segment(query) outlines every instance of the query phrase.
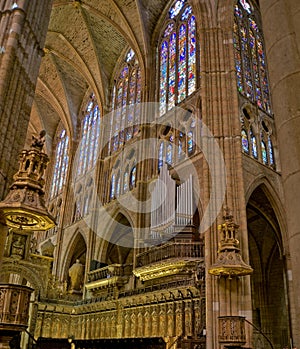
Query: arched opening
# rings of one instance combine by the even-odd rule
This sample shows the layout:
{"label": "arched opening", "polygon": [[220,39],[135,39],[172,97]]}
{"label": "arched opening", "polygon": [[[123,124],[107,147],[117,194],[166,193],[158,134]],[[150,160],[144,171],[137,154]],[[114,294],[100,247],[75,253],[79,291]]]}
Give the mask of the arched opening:
{"label": "arched opening", "polygon": [[[72,244],[67,261],[66,266],[66,275],[65,279],[67,282],[67,288],[69,292],[74,294],[78,293],[80,295],[82,294],[84,281],[84,274],[86,262],[86,254],[87,248],[86,243],[82,235],[78,233]],[[77,265],[80,265],[80,268],[76,268]]]}
{"label": "arched opening", "polygon": [[[265,340],[260,332],[264,333],[270,340],[273,344],[274,348],[281,348],[288,347],[289,339],[289,323],[287,289],[285,279],[285,264],[282,243],[282,237],[278,221],[273,208],[268,197],[266,186],[262,185],[255,189],[251,196],[247,205],[247,220],[249,241],[250,263],[254,270],[251,280],[253,320],[254,326],[260,330],[254,330],[254,347]],[[266,341],[265,346],[269,345]]]}
{"label": "arched opening", "polygon": [[115,219],[116,223],[114,227],[112,235],[111,235],[106,253],[106,262],[108,265],[113,264],[120,264],[124,265],[128,264],[132,264],[133,260],[133,252],[134,242],[133,231],[131,227],[130,223],[126,217],[120,213]]}

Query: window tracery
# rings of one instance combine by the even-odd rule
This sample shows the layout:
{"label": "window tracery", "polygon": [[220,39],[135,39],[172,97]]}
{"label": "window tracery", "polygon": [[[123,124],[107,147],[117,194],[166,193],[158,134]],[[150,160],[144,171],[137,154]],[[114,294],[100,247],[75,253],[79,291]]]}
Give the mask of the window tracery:
{"label": "window tracery", "polygon": [[258,119],[256,116],[255,111],[251,111],[251,105],[247,105],[242,107],[241,122],[241,141],[242,151],[246,154],[250,156],[259,161],[265,165],[271,167],[275,169],[275,164],[273,144],[274,134],[274,129],[273,120],[265,116],[260,115]]}
{"label": "window tracery", "polygon": [[110,200],[117,198],[121,195],[124,194],[135,187],[136,181],[136,174],[137,170],[135,160],[130,159],[123,165],[119,165],[113,168],[111,176],[110,187]]}
{"label": "window tracery", "polygon": [[111,133],[111,140],[109,144],[109,149],[111,153],[115,152],[125,143],[137,135],[139,129],[138,126],[138,119],[140,115],[141,91],[141,72],[138,60],[133,49],[129,49],[125,56],[125,61],[119,71],[113,87],[112,104]]}
{"label": "window tracery", "polygon": [[160,140],[158,143],[158,170],[160,170],[165,161],[168,165],[173,165],[194,154],[195,148],[195,135],[196,121],[189,111],[187,114],[187,120],[182,121],[178,130],[174,130],[171,126],[164,127],[161,131],[159,136]]}
{"label": "window tracery", "polygon": [[64,185],[66,181],[67,172],[69,163],[69,157],[68,153],[69,139],[64,128],[60,134],[58,142],[56,149],[55,161],[53,174],[50,192],[50,199],[52,199],[61,193]]}
{"label": "window tracery", "polygon": [[260,25],[259,14],[254,8],[250,1],[243,0],[239,0],[234,7],[234,49],[237,84],[238,91],[254,104],[267,113],[271,115],[271,107],[267,69],[263,37]]}
{"label": "window tracery", "polygon": [[82,121],[81,130],[81,136],[79,152],[76,177],[83,175],[89,170],[95,166],[97,160],[99,145],[100,129],[101,117],[99,107],[95,98],[94,94],[91,94],[90,99],[85,110],[84,115],[85,115]]}
{"label": "window tracery", "polygon": [[259,11],[250,0],[238,0],[234,7],[234,26],[233,31],[234,53],[237,83],[237,88],[240,95],[240,99],[243,104],[241,116],[241,143],[242,151],[267,166],[275,168],[272,138],[274,140],[274,129],[271,106],[266,58],[263,39],[263,35],[260,23],[260,16]]}
{"label": "window tracery", "polygon": [[197,55],[196,42],[196,20],[192,8],[186,0],[177,0],[169,10],[169,17],[165,25],[162,33],[158,50],[159,52],[159,98],[160,104],[159,113],[161,117],[164,114],[169,110],[182,101],[196,90],[196,78],[197,74],[196,63]]}

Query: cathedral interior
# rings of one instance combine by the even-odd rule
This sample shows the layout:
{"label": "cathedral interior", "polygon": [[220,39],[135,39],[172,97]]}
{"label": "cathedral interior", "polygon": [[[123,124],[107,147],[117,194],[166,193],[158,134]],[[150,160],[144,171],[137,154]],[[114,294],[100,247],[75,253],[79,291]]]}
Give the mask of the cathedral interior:
{"label": "cathedral interior", "polygon": [[300,2],[289,0],[0,0],[0,335],[0,348],[211,349],[223,348],[292,349],[300,347],[300,221]]}

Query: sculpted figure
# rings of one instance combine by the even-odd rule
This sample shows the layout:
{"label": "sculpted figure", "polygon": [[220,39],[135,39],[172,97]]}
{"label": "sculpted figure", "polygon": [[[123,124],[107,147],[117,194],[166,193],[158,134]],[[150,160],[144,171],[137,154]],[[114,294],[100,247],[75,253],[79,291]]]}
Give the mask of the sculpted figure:
{"label": "sculpted figure", "polygon": [[83,285],[84,275],[84,265],[80,263],[80,262],[77,258],[76,263],[75,263],[71,266],[69,270],[70,284],[70,292],[73,293],[80,293]]}
{"label": "sculpted figure", "polygon": [[12,243],[11,250],[11,254],[10,256],[17,259],[23,259],[24,257],[24,252],[25,248],[24,243],[24,239],[22,236],[18,236],[16,240]]}

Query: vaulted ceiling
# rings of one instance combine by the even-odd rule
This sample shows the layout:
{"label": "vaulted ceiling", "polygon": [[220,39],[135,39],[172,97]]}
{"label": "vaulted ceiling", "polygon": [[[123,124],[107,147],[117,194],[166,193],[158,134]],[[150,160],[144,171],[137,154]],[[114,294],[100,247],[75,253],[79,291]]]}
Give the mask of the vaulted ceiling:
{"label": "vaulted ceiling", "polygon": [[34,132],[39,132],[42,128],[47,130],[47,152],[50,152],[52,141],[58,125],[61,119],[72,140],[76,134],[78,116],[84,108],[83,104],[91,90],[95,93],[97,99],[105,109],[109,101],[110,93],[109,89],[114,78],[114,70],[117,62],[123,59],[128,48],[132,47],[135,51],[143,71],[151,46],[152,34],[159,19],[164,10],[173,1],[159,0],[58,0],[54,0],[45,46],[45,54],[42,59],[28,133],[28,138]]}

